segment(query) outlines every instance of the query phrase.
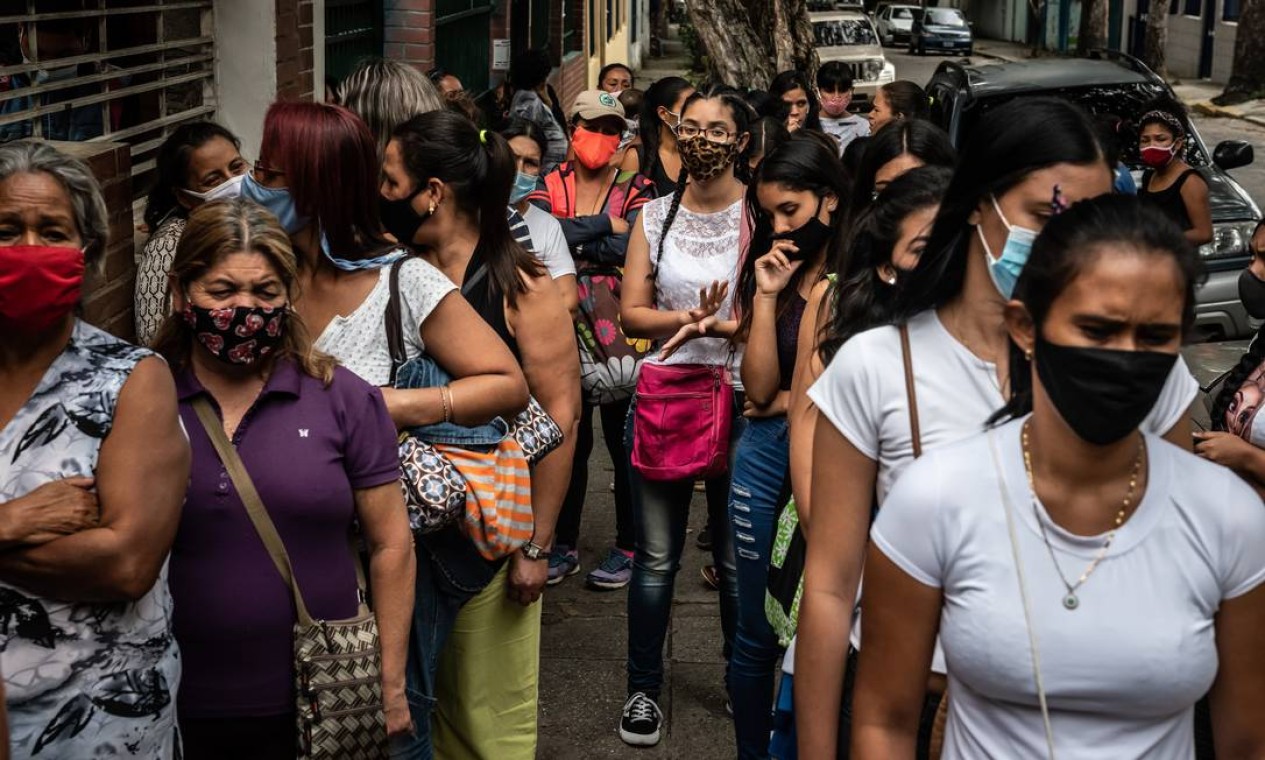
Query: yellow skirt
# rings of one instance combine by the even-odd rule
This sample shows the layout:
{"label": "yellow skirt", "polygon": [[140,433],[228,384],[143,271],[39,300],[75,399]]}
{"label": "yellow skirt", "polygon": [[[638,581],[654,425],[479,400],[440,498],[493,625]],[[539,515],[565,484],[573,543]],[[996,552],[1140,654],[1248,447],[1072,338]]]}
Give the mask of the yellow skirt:
{"label": "yellow skirt", "polygon": [[537,741],[537,712],[540,657],[541,601],[525,607],[507,597],[508,562],[485,589],[463,607],[441,655],[436,684],[436,705],[432,721],[434,756],[442,760],[535,760]]}

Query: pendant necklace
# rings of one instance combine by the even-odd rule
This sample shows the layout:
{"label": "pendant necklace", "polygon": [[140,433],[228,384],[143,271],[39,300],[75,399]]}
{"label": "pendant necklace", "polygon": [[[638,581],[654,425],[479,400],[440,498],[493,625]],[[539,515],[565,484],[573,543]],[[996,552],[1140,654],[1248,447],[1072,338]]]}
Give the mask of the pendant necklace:
{"label": "pendant necklace", "polygon": [[1106,556],[1117,532],[1124,522],[1132,504],[1145,454],[1145,443],[1144,438],[1139,442],[1138,451],[1129,480],[1128,489],[1120,509],[1116,515],[1113,527],[1107,535],[1103,546],[1074,584],[1069,582],[1063,572],[1056,556],[1045,525],[1040,512],[1031,457],[1029,436],[1030,420],[1024,423],[1021,437],[1024,462],[1030,490],[1034,516],[1038,524],[1041,535],[1057,573],[1067,592],[1062,601],[1064,607],[1069,611],[1076,610],[1080,604],[1077,591],[1087,580]]}

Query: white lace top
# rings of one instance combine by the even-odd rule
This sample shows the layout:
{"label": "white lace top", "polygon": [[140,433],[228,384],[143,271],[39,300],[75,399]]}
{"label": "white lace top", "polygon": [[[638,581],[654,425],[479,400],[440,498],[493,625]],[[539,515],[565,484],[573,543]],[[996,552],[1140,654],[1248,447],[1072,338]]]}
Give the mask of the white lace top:
{"label": "white lace top", "polygon": [[[390,267],[382,267],[379,282],[356,310],[347,316],[335,315],[316,342],[316,347],[336,357],[339,362],[370,384],[381,386],[389,383],[391,362],[384,322],[384,315],[390,296],[389,279]],[[420,326],[442,299],[457,288],[443,273],[422,259],[411,258],[401,266],[399,280],[406,353],[411,360],[425,352],[420,335]]]}
{"label": "white lace top", "polygon": [[[661,261],[659,257],[659,242],[672,199],[668,196],[651,201],[643,208],[640,217],[649,246],[651,265],[655,272],[655,307],[662,310],[681,310],[695,308],[699,305],[699,290],[715,281],[729,282],[729,292],[717,317],[723,320],[732,318],[734,293],[740,260],[740,232],[742,201],[738,201],[722,211],[703,214],[693,212],[682,203],[668,231]],[[690,341],[665,361],[660,361],[654,352],[645,359],[649,363],[723,365],[735,369],[739,366],[742,353],[741,346],[731,355],[730,343],[724,338],[700,338]]]}

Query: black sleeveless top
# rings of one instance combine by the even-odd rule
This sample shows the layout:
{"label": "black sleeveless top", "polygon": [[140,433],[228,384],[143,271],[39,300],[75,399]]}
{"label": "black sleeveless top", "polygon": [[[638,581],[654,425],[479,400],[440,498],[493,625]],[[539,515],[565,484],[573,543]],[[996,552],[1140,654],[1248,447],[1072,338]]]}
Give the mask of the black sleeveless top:
{"label": "black sleeveless top", "polygon": [[468,264],[463,279],[462,294],[479,315],[507,345],[517,361],[521,364],[521,358],[519,347],[508,326],[505,316],[505,305],[504,296],[490,272],[478,256],[473,256]]}
{"label": "black sleeveless top", "polygon": [[1193,226],[1185,203],[1181,195],[1181,190],[1187,179],[1193,175],[1201,181],[1207,182],[1197,169],[1191,168],[1183,172],[1171,186],[1163,190],[1153,192],[1148,189],[1154,176],[1154,172],[1150,170],[1144,172],[1141,185],[1138,192],[1139,197],[1152,203],[1180,226],[1183,231],[1190,230]]}
{"label": "black sleeveless top", "polygon": [[661,198],[671,195],[677,188],[676,178],[668,176],[656,149],[654,155],[647,155],[646,146],[642,144],[639,148],[639,164],[641,168],[640,173],[651,181],[655,188],[657,197]]}

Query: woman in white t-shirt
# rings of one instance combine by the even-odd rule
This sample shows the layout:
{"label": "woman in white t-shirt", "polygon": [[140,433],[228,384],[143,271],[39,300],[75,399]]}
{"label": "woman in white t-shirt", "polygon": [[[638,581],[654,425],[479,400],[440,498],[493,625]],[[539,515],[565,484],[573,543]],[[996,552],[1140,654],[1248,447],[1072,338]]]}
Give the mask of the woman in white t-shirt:
{"label": "woman in white t-shirt", "polygon": [[[974,128],[938,213],[925,253],[900,289],[893,311],[897,326],[880,327],[855,336],[840,349],[808,395],[820,410],[813,446],[812,509],[796,657],[796,706],[801,751],[816,757],[847,750],[846,717],[839,719],[845,670],[870,518],[875,501],[881,506],[898,475],[914,459],[916,442],[924,452],[980,432],[991,415],[1005,404],[1010,383],[1009,343],[1002,310],[1024,265],[1033,237],[1059,207],[1112,191],[1112,176],[1090,121],[1081,110],[1063,100],[1032,97],[987,113]],[[1189,448],[1191,440],[1186,414],[1199,386],[1179,359],[1143,428]],[[920,435],[913,437],[901,330],[907,331]],[[944,664],[937,659],[928,686],[931,707],[944,689]]]}
{"label": "woman in white t-shirt", "polygon": [[[732,282],[737,276],[741,257],[744,185],[734,174],[748,144],[752,111],[733,91],[717,89],[693,94],[682,107],[678,145],[687,179],[673,195],[647,203],[633,229],[628,248],[621,305],[622,327],[632,337],[664,340],[660,351],[644,360],[649,364],[706,365],[733,370],[741,364],[741,353],[729,342],[738,325],[732,313]],[[675,578],[683,550],[694,480],[649,481],[633,473],[636,539],[628,606],[629,628],[628,693],[620,728],[621,739],[633,746],[653,746],[659,742],[663,715],[657,703],[663,675],[663,649],[670,615]],[[722,575],[721,613],[727,658],[732,641],[737,603],[733,553],[726,530],[715,530],[712,551]],[[742,433],[741,394],[736,392],[729,451]],[[728,474],[710,478],[707,485],[729,491]],[[716,515],[712,525],[723,525],[723,515]]]}
{"label": "woman in white t-shirt", "polygon": [[927,669],[939,631],[948,665],[950,702],[943,758],[1194,758],[1194,705],[1209,689],[1217,756],[1265,758],[1265,657],[1260,656],[1260,627],[1265,618],[1265,504],[1234,472],[1202,460],[1146,431],[1143,421],[1162,392],[1186,332],[1194,323],[1195,289],[1202,270],[1194,251],[1173,223],[1132,196],[1104,196],[1077,204],[1045,226],[1004,315],[1016,349],[1014,392],[1002,425],[926,456],[895,485],[875,523],[866,567],[865,634],[857,685],[853,756],[864,758],[912,757]]}

